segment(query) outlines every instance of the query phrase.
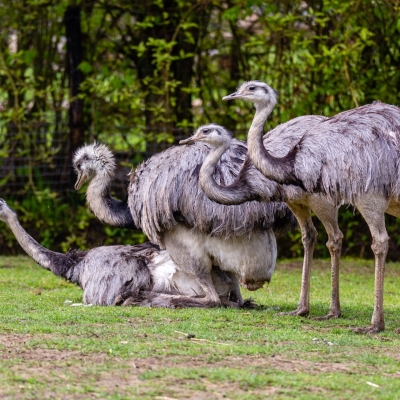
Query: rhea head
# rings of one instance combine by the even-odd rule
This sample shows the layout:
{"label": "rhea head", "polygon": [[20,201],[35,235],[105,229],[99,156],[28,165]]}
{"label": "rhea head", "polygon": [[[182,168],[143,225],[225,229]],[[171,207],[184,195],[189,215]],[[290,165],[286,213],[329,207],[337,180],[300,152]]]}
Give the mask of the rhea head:
{"label": "rhea head", "polygon": [[275,90],[265,83],[261,81],[254,80],[252,81],[244,82],[237,90],[237,91],[229,95],[225,96],[222,100],[229,100],[240,99],[247,100],[252,102],[256,105],[269,105],[273,107],[276,105],[277,101],[278,94],[276,90]]}
{"label": "rhea head", "polygon": [[231,141],[233,136],[231,132],[219,125],[212,123],[206,125],[200,126],[196,131],[193,136],[185,140],[181,140],[178,144],[191,144],[196,142],[200,142],[207,143],[213,147],[218,147],[220,146],[229,147]]}

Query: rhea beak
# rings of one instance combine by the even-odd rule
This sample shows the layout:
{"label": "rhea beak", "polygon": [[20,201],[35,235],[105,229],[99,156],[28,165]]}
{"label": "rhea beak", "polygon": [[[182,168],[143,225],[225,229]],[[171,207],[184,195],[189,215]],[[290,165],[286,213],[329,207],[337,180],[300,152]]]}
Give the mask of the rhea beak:
{"label": "rhea beak", "polygon": [[180,140],[179,142],[180,146],[182,144],[191,144],[195,143],[200,140],[199,139],[197,135],[194,135],[189,138],[184,140]]}
{"label": "rhea beak", "polygon": [[83,185],[85,181],[85,178],[83,173],[81,172],[83,171],[78,171],[78,175],[77,180],[74,187],[76,189],[74,190],[79,190]]}
{"label": "rhea beak", "polygon": [[235,99],[241,97],[237,94],[239,93],[237,91],[229,95],[223,97],[222,100],[227,101],[225,100],[230,100]]}

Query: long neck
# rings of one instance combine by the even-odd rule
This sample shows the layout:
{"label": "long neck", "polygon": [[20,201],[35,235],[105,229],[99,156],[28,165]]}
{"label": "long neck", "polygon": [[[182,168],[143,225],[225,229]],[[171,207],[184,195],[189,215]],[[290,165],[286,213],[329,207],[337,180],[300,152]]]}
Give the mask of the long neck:
{"label": "long neck", "polygon": [[[240,172],[234,182],[227,186],[223,186],[217,183],[214,178],[214,174],[216,166],[221,157],[229,149],[229,144],[226,145],[215,148],[214,147],[204,161],[199,174],[199,180],[201,188],[210,199],[218,203],[228,205],[242,204],[247,201],[261,199],[258,194],[253,192],[252,188],[245,179],[241,179],[242,174]],[[247,167],[245,162],[241,170],[242,173]]]}
{"label": "long neck", "polygon": [[137,229],[134,223],[126,200],[122,201],[119,201],[113,198],[110,194],[111,177],[107,174],[96,174],[96,175],[89,184],[86,195],[87,203],[98,219],[104,223],[114,226],[124,228]]}
{"label": "long neck", "polygon": [[264,127],[266,120],[271,113],[275,105],[274,103],[266,105],[262,104],[256,104],[256,112],[254,117],[248,134],[248,138],[247,142],[249,155],[256,168],[262,172],[264,176],[281,184],[298,184],[297,180],[293,175],[293,163],[296,152],[294,148],[287,156],[280,158],[272,156],[265,148],[263,143]]}
{"label": "long neck", "polygon": [[20,245],[29,256],[41,266],[57,275],[69,279],[73,271],[74,266],[70,261],[69,257],[64,254],[51,251],[45,248],[35,241],[21,226],[15,214],[8,217],[6,222],[14,234]]}

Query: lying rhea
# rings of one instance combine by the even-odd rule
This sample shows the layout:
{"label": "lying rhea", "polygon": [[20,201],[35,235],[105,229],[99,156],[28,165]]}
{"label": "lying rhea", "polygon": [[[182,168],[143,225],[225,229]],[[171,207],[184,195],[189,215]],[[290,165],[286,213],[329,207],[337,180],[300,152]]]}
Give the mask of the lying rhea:
{"label": "lying rhea", "polygon": [[[84,290],[83,300],[84,304],[103,305],[146,305],[171,308],[178,307],[208,307],[216,304],[204,302],[201,298],[205,293],[195,279],[176,268],[176,264],[170,258],[168,252],[151,243],[133,246],[120,245],[114,246],[102,246],[86,251],[75,250],[69,251],[65,254],[51,251],[45,248],[35,241],[20,225],[17,215],[7,204],[4,200],[0,198],[0,219],[10,227],[19,243],[26,253],[41,266],[56,275],[78,285]],[[229,299],[230,293],[233,289],[233,283],[228,276],[217,267],[213,267],[212,272],[213,283],[223,304],[232,305]]]}

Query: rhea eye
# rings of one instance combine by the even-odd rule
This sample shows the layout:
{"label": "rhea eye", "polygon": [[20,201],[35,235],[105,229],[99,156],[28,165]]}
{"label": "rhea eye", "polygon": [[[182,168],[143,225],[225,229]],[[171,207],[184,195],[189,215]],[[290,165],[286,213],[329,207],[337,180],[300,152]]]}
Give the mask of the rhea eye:
{"label": "rhea eye", "polygon": [[79,162],[77,165],[78,170],[79,169],[81,168],[81,164]]}
{"label": "rhea eye", "polygon": [[253,91],[257,88],[255,86],[251,86],[247,89],[250,91]]}
{"label": "rhea eye", "polygon": [[203,129],[203,134],[208,134],[209,133],[209,129],[207,128],[205,129]]}

